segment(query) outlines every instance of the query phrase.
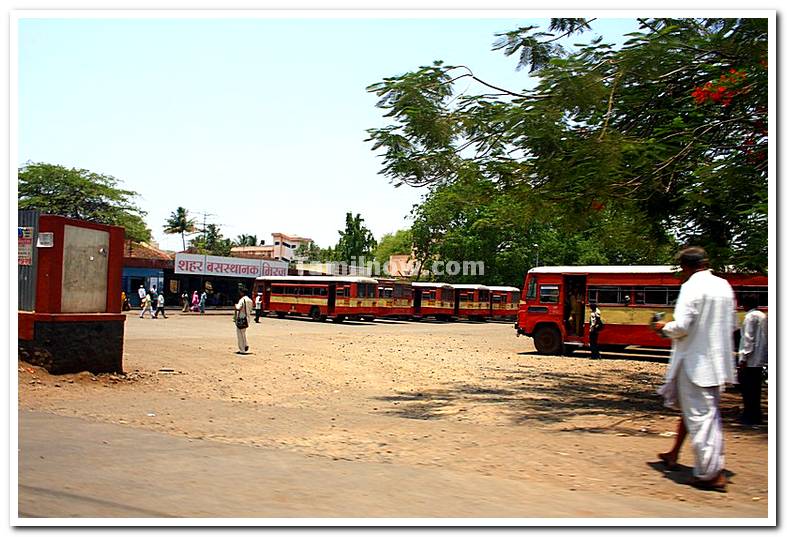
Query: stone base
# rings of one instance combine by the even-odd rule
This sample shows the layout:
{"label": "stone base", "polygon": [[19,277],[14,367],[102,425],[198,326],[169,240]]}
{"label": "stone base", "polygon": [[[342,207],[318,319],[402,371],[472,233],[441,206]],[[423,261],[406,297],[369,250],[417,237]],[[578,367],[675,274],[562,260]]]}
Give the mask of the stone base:
{"label": "stone base", "polygon": [[56,322],[45,322],[35,321],[33,340],[19,340],[18,355],[20,360],[46,369],[50,374],[62,374],[88,371],[95,374],[102,373],[123,373],[122,360],[124,337],[124,321]]}

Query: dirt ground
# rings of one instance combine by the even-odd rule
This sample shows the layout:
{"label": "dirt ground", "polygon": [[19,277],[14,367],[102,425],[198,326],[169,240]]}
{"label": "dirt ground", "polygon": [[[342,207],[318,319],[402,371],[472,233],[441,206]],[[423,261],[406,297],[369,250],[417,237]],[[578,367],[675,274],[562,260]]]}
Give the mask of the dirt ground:
{"label": "dirt ground", "polygon": [[132,312],[127,316],[123,375],[48,375],[44,370],[19,362],[19,408],[233,444],[260,446],[301,453],[319,460],[357,461],[449,469],[460,474],[489,476],[570,491],[620,495],[620,501],[656,499],[686,506],[721,508],[728,517],[766,517],[768,513],[768,428],[743,428],[735,423],[741,395],[731,390],[722,395],[729,487],[727,494],[697,490],[685,484],[691,474],[692,452],[686,444],[678,471],[666,471],[655,455],[671,446],[678,414],[663,407],[656,392],[666,368],[666,353],[654,351],[607,354],[595,362],[582,350],[569,357],[536,355],[530,338],[517,338],[511,323],[456,323],[384,321],[339,324],[293,319],[265,318],[247,330],[251,354],[236,355],[235,328],[228,313],[211,312],[205,315],[171,313],[168,319],[140,319]]}

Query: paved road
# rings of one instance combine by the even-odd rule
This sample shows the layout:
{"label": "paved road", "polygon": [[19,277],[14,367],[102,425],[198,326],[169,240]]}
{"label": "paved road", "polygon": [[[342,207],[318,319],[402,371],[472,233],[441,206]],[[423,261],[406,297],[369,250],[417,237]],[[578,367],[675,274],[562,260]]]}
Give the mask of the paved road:
{"label": "paved road", "polygon": [[602,495],[542,486],[534,489],[525,482],[404,465],[335,460],[282,450],[228,444],[207,440],[196,440],[162,433],[34,411],[19,411],[19,517],[326,517],[726,517],[724,509],[696,508],[631,496],[622,501],[620,495]]}

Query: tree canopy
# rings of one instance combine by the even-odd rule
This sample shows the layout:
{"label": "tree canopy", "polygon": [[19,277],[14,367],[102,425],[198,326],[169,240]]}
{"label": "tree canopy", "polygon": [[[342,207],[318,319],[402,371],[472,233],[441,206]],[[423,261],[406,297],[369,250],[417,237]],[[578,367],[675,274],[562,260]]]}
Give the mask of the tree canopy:
{"label": "tree canopy", "polygon": [[[434,232],[465,244],[475,239],[472,235],[450,233],[492,213],[510,220],[494,221],[525,233],[546,230],[565,240],[594,242],[598,260],[669,261],[668,253],[682,243],[704,245],[717,267],[732,265],[738,269],[767,271],[768,71],[766,19],[661,19],[638,19],[639,27],[620,47],[596,37],[568,48],[568,40],[592,29],[592,22],[584,19],[553,19],[547,32],[528,26],[500,34],[493,48],[519,57],[519,68],[527,67],[539,82],[533,90],[508,90],[476,77],[469,67],[444,65],[441,61],[369,86],[390,124],[368,130],[374,149],[382,151],[383,173],[396,185],[426,186],[430,191],[424,206],[416,209],[413,233],[422,257],[443,244],[435,241]],[[476,189],[488,195],[473,215],[457,214],[457,220],[441,230],[440,219],[457,212],[465,198],[476,199]],[[481,89],[475,93],[454,93],[459,79],[473,79]]]}
{"label": "tree canopy", "polygon": [[124,227],[126,231],[126,238],[135,241],[149,241],[151,237],[151,230],[147,228],[143,218],[146,213],[134,204],[132,199],[138,195],[135,191],[118,188],[119,181],[110,175],[98,174],[85,169],[69,168],[59,165],[44,163],[28,163],[18,169],[18,209],[34,209],[44,213],[63,216],[71,218]]}
{"label": "tree canopy", "polygon": [[384,234],[381,238],[373,252],[374,259],[381,265],[389,261],[391,255],[404,254],[411,254],[413,249],[413,238],[411,229],[401,229],[393,233]]}
{"label": "tree canopy", "polygon": [[351,264],[355,264],[360,257],[366,257],[370,262],[372,252],[377,244],[370,230],[365,227],[363,223],[363,219],[359,213],[353,217],[352,213],[348,212],[346,215],[345,230],[339,230],[340,238],[334,250],[334,260],[341,261]]}
{"label": "tree canopy", "polygon": [[178,207],[165,222],[164,232],[168,234],[180,234],[182,239],[183,246],[183,250],[186,251],[185,238],[185,233],[192,233],[196,231],[196,224],[194,219],[189,218],[188,210],[182,207]]}
{"label": "tree canopy", "polygon": [[219,256],[229,256],[233,245],[232,240],[224,238],[219,227],[215,224],[207,224],[203,233],[190,240],[190,247],[195,253]]}

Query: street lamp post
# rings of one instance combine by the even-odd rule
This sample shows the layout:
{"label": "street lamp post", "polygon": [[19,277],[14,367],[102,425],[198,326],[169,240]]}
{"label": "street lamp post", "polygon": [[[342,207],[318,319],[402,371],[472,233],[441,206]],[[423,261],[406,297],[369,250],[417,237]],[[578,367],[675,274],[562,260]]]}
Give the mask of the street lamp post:
{"label": "street lamp post", "polygon": [[537,243],[533,245],[536,250],[536,262],[535,266],[539,266],[539,246]]}

